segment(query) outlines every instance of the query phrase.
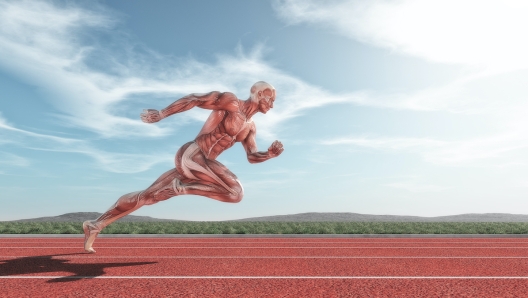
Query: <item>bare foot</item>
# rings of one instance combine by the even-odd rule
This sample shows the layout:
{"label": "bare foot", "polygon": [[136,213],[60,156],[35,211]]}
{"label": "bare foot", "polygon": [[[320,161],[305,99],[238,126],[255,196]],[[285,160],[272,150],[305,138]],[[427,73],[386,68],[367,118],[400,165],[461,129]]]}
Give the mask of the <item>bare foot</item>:
{"label": "bare foot", "polygon": [[96,252],[92,247],[92,245],[100,231],[100,229],[94,224],[90,220],[86,220],[88,221],[83,222],[83,230],[85,235],[84,248],[86,252],[90,253],[94,253]]}

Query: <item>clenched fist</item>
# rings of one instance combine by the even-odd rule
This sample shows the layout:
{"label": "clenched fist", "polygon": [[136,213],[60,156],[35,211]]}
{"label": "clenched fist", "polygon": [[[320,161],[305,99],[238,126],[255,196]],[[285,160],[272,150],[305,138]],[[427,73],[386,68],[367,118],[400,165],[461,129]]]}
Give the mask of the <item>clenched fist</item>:
{"label": "clenched fist", "polygon": [[284,150],[282,143],[277,140],[272,143],[272,144],[268,149],[268,153],[270,157],[276,157],[280,155]]}

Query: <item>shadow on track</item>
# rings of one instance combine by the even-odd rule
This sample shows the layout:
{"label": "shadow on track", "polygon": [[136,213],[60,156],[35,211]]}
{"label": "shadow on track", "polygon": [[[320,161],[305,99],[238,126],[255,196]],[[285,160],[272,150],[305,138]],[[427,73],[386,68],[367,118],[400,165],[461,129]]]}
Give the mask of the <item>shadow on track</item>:
{"label": "shadow on track", "polygon": [[138,262],[116,263],[69,263],[70,260],[53,258],[54,257],[73,255],[87,255],[84,253],[70,253],[66,254],[61,254],[23,257],[19,258],[5,260],[0,260],[0,276],[23,275],[30,274],[60,272],[62,273],[67,272],[74,274],[69,276],[55,278],[47,281],[48,283],[55,282],[65,282],[78,281],[84,278],[91,278],[104,275],[105,273],[104,268],[116,267],[135,266],[153,264],[158,262]]}

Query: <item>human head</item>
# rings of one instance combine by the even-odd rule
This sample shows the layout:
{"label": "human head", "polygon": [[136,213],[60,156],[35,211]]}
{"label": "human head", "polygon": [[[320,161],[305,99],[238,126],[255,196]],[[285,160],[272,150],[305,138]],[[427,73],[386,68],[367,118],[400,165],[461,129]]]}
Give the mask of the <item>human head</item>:
{"label": "human head", "polygon": [[269,83],[262,81],[254,83],[250,90],[250,97],[252,101],[258,103],[259,109],[260,112],[265,113],[270,109],[273,108],[273,103],[275,99],[275,95],[276,93],[275,88]]}

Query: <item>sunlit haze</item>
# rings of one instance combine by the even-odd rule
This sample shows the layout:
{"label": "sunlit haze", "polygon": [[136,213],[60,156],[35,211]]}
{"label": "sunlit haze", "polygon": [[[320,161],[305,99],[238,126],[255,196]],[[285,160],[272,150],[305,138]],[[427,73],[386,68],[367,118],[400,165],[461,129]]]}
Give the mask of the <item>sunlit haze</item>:
{"label": "sunlit haze", "polygon": [[375,214],[434,216],[468,213],[528,213],[528,55],[528,3],[524,1],[381,1],[160,1],[0,1],[0,221],[57,215],[69,212],[104,212],[123,194],[146,188],[174,164],[174,155],[181,145],[195,138],[210,111],[197,108],[148,125],[138,118],[143,109],[161,109],[189,93],[229,90],[245,101],[252,83],[263,80],[270,83],[278,90],[273,110],[255,117],[259,150],[264,152],[275,139],[283,142],[285,150],[281,156],[260,164],[250,164],[240,143],[217,158],[237,175],[244,187],[245,198],[238,204],[223,203],[199,196],[180,196],[139,210],[133,214],[184,220],[222,220],[310,212],[347,212]]}

